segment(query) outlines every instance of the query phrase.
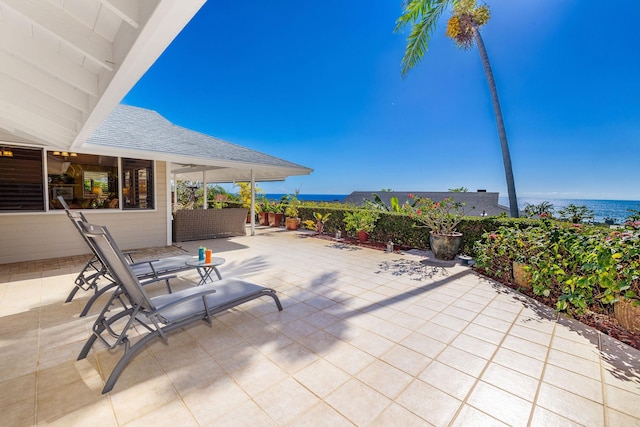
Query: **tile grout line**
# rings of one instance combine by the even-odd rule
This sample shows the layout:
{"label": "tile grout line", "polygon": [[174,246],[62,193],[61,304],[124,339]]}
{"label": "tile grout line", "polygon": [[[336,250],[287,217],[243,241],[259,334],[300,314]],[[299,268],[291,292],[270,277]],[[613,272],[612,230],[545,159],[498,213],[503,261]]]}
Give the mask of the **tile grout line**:
{"label": "tile grout line", "polygon": [[602,389],[603,407],[603,418],[605,427],[610,425],[608,418],[609,412],[607,409],[608,407],[608,402],[606,389],[605,376],[604,374],[605,368],[603,364],[602,334],[600,331],[599,331],[597,332],[598,340],[598,344],[599,358],[598,356],[599,364],[600,380]]}
{"label": "tile grout line", "polygon": [[[459,416],[461,411],[468,402],[468,400],[483,376],[488,368],[489,364],[493,361],[497,352],[501,349],[503,344],[525,307],[522,306],[515,317],[508,330],[504,334],[496,348],[480,373],[476,377],[474,383],[462,401],[462,403],[452,418],[448,425],[452,426],[454,422]],[[485,305],[485,308],[497,299],[500,294],[496,293],[496,295],[492,298],[490,302]],[[473,325],[473,321],[482,313],[480,312],[468,323]],[[497,420],[494,416],[478,409],[481,412]],[[461,331],[459,335],[463,333],[465,331]],[[507,392],[511,394],[513,393]]]}
{"label": "tile grout line", "polygon": [[[42,316],[42,308],[40,304],[38,304],[38,323],[37,346],[37,355],[36,366],[34,390],[34,413],[33,415],[34,425],[38,425],[38,409],[39,397],[38,393],[40,374],[41,374],[40,367],[41,338],[42,328],[41,322]],[[42,293],[42,287],[41,290]]]}
{"label": "tile grout line", "polygon": [[539,379],[534,398],[532,407],[527,425],[531,425],[537,404],[543,382],[543,379],[546,373],[546,368],[547,368],[553,341],[555,337],[556,330],[559,323],[559,314],[557,314],[555,320],[553,324],[554,325],[551,334],[551,338],[548,344],[542,371]]}

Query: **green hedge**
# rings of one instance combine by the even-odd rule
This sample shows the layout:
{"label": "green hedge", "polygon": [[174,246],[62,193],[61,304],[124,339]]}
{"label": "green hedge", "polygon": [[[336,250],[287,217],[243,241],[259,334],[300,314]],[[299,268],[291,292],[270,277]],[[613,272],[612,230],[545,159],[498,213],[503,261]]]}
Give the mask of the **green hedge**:
{"label": "green hedge", "polygon": [[528,274],[532,292],[550,305],[554,305],[558,311],[580,314],[588,310],[600,313],[611,313],[613,304],[623,297],[640,303],[640,221],[629,224],[614,230],[604,227],[545,220],[538,221],[538,226],[518,229],[504,226],[484,235],[475,245],[477,268],[485,274],[504,283],[512,283],[514,261],[523,264]]}
{"label": "green hedge", "polygon": [[[396,245],[422,249],[430,249],[429,242],[429,229],[424,227],[416,227],[414,221],[405,214],[401,213],[380,211],[380,217],[377,222],[375,229],[369,236],[370,240],[383,243],[391,241]],[[528,219],[516,219],[501,217],[465,217],[457,228],[463,235],[463,242],[459,253],[475,256],[474,246],[475,242],[481,239],[484,233],[496,230],[501,226],[509,226],[519,228],[524,228],[537,225],[539,221]],[[339,229],[344,236],[356,237],[353,233],[347,234],[343,220],[345,211],[352,211],[354,207],[314,207],[304,206],[299,208],[299,216],[303,222],[307,220],[315,221],[312,213],[317,212],[324,214],[330,211],[331,215],[324,226],[325,234],[333,235]]]}

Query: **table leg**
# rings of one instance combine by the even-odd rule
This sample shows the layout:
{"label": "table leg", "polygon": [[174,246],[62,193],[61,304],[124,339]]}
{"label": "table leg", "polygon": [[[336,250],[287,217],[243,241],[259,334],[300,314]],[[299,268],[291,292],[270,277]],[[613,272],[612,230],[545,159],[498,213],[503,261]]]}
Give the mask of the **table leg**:
{"label": "table leg", "polygon": [[198,267],[197,270],[201,278],[201,279],[198,284],[198,287],[207,283],[207,281],[212,282],[213,282],[213,280],[211,276],[212,272],[215,272],[219,280],[220,278],[221,280],[221,276],[218,270],[215,266],[211,267]]}

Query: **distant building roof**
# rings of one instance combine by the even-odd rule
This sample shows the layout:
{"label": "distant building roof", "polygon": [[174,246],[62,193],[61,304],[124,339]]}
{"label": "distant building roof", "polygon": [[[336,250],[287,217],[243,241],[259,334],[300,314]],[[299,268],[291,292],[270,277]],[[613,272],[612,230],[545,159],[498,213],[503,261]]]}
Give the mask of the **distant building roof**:
{"label": "distant building roof", "polygon": [[412,194],[417,197],[429,198],[434,201],[440,201],[450,196],[455,202],[465,203],[465,214],[471,216],[482,216],[483,212],[488,216],[496,216],[504,213],[509,217],[509,208],[499,204],[499,193],[482,191],[474,192],[444,192],[398,191],[354,191],[343,200],[343,203],[349,203],[359,206],[363,205],[366,199],[374,201],[374,194],[378,195],[383,202],[389,206],[392,197],[397,197],[400,205],[410,200],[408,195]]}
{"label": "distant building roof", "polygon": [[117,106],[86,142],[85,147],[91,147],[92,151],[108,150],[112,153],[114,148],[124,155],[149,157],[158,160],[163,160],[175,163],[173,170],[179,174],[195,174],[197,179],[202,180],[202,171],[206,171],[208,182],[229,182],[235,180],[248,180],[253,169],[256,180],[280,180],[292,175],[305,175],[311,173],[312,169],[260,152],[173,124],[155,111],[121,104]]}

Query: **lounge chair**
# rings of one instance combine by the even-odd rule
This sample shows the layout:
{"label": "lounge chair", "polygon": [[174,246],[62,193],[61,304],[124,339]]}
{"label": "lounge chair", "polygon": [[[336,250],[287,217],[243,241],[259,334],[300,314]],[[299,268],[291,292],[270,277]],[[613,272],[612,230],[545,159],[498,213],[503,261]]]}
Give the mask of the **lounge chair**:
{"label": "lounge chair", "polygon": [[[274,290],[239,279],[222,279],[212,284],[208,284],[154,297],[149,297],[123,254],[105,227],[86,223],[80,223],[83,233],[92,243],[101,262],[110,272],[112,278],[119,286],[119,290],[113,293],[110,300],[99,315],[92,327],[92,333],[78,356],[78,360],[84,359],[98,338],[111,350],[123,344],[124,353],[111,372],[102,391],[106,393],[110,391],[127,365],[141,349],[154,339],[160,338],[167,342],[167,333],[197,321],[204,320],[211,324],[211,317],[215,314],[263,296],[269,296],[274,299],[278,310],[282,312],[282,306]],[[127,334],[136,323],[143,327],[136,328],[135,335],[140,332],[139,338],[132,345]],[[115,332],[113,326],[117,321],[122,328],[121,332]],[[192,369],[200,369],[197,365]]]}
{"label": "lounge chair", "polygon": [[[87,262],[74,281],[74,287],[69,294],[65,302],[71,302],[79,289],[86,291],[93,290],[94,294],[88,299],[79,317],[85,316],[95,301],[103,294],[118,285],[110,276],[109,272],[100,261],[93,246],[91,241],[86,238],[79,224],[88,221],[81,211],[72,211],[62,197],[58,195],[58,200],[62,205],[71,221],[91,250],[93,255]],[[174,275],[179,272],[190,270],[196,268],[185,263],[190,260],[194,260],[194,256],[178,256],[135,262],[132,257],[133,252],[124,252],[135,273],[140,280],[159,279]],[[101,287],[98,286],[98,281],[101,277],[110,282]],[[168,278],[165,283],[170,294],[171,290]],[[150,280],[155,283],[158,280]]]}

